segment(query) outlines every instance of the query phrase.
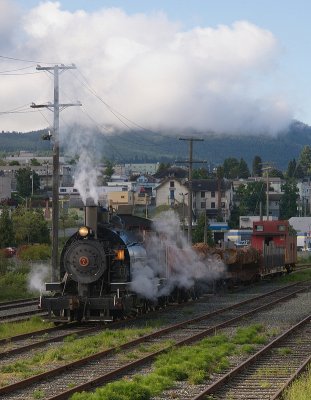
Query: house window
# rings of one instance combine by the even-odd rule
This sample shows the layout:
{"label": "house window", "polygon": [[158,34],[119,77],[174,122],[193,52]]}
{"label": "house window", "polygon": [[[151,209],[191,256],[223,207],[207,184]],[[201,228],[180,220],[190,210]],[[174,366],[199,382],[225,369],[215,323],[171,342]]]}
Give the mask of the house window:
{"label": "house window", "polygon": [[201,202],[201,209],[205,209],[206,207],[206,202]]}
{"label": "house window", "polygon": [[66,189],[62,188],[60,188],[60,193],[66,193]]}
{"label": "house window", "polygon": [[205,192],[203,191],[201,191],[201,198],[205,198]]}
{"label": "house window", "polygon": [[174,181],[170,181],[170,186],[171,188],[174,187]]}
{"label": "house window", "polygon": [[215,202],[211,202],[211,207],[212,209],[215,208]]}
{"label": "house window", "polygon": [[264,231],[264,229],[263,225],[256,225],[255,228],[256,231]]}
{"label": "house window", "polygon": [[121,196],[121,199],[124,199],[125,197],[126,196]]}
{"label": "house window", "polygon": [[214,198],[215,198],[215,191],[212,191],[211,193],[211,197]]}

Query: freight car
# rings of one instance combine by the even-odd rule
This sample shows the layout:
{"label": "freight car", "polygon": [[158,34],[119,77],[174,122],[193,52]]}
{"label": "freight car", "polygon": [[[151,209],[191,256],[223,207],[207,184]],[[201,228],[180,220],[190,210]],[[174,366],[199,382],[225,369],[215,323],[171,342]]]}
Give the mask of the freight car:
{"label": "freight car", "polygon": [[221,280],[228,285],[239,283],[249,283],[267,277],[291,272],[295,266],[297,259],[297,242],[295,233],[287,220],[274,220],[272,221],[257,221],[253,222],[253,228],[249,245],[241,248],[234,246],[227,246],[226,243],[217,248],[210,248],[206,245],[200,244],[194,246],[202,255],[203,258],[207,258],[210,254],[217,254],[220,259],[227,265],[226,276]]}
{"label": "freight car", "polygon": [[287,221],[279,221],[255,222],[252,237],[252,245],[245,248],[208,248],[205,244],[196,245],[193,249],[168,240],[165,236],[159,241],[150,220],[131,216],[118,216],[99,207],[85,207],[85,224],[66,243],[60,256],[60,280],[56,282],[46,283],[46,292],[40,299],[40,307],[48,312],[50,318],[58,320],[110,320],[136,313],[142,313],[155,306],[197,297],[197,283],[224,282],[249,282],[266,275],[291,270],[296,262],[296,254],[295,241]]}

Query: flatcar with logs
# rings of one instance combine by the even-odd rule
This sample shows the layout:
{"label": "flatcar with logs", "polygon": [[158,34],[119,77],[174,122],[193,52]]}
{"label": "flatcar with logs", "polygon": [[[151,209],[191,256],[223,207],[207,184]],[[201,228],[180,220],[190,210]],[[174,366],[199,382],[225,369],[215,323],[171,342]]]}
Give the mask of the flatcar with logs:
{"label": "flatcar with logs", "polygon": [[[166,242],[165,237],[160,240],[161,245],[155,246],[150,238],[158,234],[153,230],[152,221],[147,219],[128,215],[119,216],[102,208],[103,207],[85,207],[85,225],[79,228],[77,232],[70,237],[63,247],[60,258],[59,281],[46,283],[46,292],[40,296],[40,308],[47,311],[50,318],[59,321],[72,321],[103,320],[108,321],[136,313],[142,313],[156,306],[163,306],[169,303],[197,297],[199,293],[198,287],[204,284],[207,279],[215,286],[215,282],[251,282],[264,276],[292,271],[297,258],[296,237],[287,221],[259,221],[254,223],[250,246],[243,248],[209,247],[205,244],[195,244],[190,252],[178,243]],[[192,272],[190,281],[179,273],[182,268]],[[208,278],[209,266],[220,272]],[[194,262],[199,263],[198,274],[193,267]],[[157,295],[151,295],[154,290]]]}
{"label": "flatcar with logs", "polygon": [[291,272],[294,269],[297,262],[297,242],[296,233],[287,220],[272,220],[270,221],[254,221],[249,246],[241,247],[232,246],[231,242],[229,247],[225,243],[218,247],[211,248],[204,244],[197,244],[193,247],[201,254],[202,258],[206,258],[211,254],[216,254],[227,266],[225,277],[221,280],[229,285],[239,283],[249,283],[265,277],[278,275]]}

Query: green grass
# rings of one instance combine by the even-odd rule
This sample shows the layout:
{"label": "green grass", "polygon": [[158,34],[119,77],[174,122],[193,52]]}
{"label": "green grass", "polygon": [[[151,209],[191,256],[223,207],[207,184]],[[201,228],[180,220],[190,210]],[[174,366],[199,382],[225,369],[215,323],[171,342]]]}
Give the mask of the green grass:
{"label": "green grass", "polygon": [[222,335],[206,338],[195,345],[172,349],[158,357],[154,364],[153,372],[147,375],[135,375],[132,381],[125,379],[110,383],[103,387],[98,389],[93,393],[77,393],[72,396],[71,400],[148,400],[152,397],[158,395],[166,389],[172,388],[176,381],[181,381],[186,380],[191,384],[197,384],[201,383],[212,373],[221,371],[229,366],[229,356],[236,352],[238,348],[242,347],[248,344],[254,344],[262,343],[264,335],[262,325],[255,325],[250,327],[238,329],[236,333],[232,339]]}
{"label": "green grass", "polygon": [[33,317],[28,320],[24,321],[16,322],[0,323],[0,339],[5,339],[14,336],[18,335],[37,331],[43,329],[49,328],[54,326],[53,323],[49,323],[44,321],[39,317]]}
{"label": "green grass", "polygon": [[296,380],[291,384],[290,388],[286,391],[284,397],[283,395],[284,400],[310,400],[311,386],[311,372],[309,369],[301,378]]}
{"label": "green grass", "polygon": [[0,386],[5,385],[10,378],[15,377],[24,379],[66,362],[71,362],[107,349],[118,346],[132,339],[138,338],[151,332],[152,328],[148,327],[140,329],[128,329],[113,331],[107,329],[99,334],[78,339],[73,335],[66,339],[63,344],[57,347],[50,349],[45,352],[39,351],[31,358],[6,365],[0,368]]}
{"label": "green grass", "polygon": [[309,270],[297,271],[295,273],[295,271],[291,273],[286,275],[279,278],[279,281],[285,283],[291,283],[308,280],[311,279],[311,268],[310,270],[308,269]]}

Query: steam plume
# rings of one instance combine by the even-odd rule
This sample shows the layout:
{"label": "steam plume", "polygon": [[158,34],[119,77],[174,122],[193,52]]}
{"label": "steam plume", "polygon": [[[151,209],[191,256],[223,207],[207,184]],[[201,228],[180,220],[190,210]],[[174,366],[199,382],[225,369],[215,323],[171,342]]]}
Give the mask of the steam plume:
{"label": "steam plume", "polygon": [[[151,236],[147,242],[147,266],[138,263],[132,267],[132,278],[131,289],[141,295],[153,300],[159,297],[169,295],[176,288],[190,289],[196,282],[202,280],[205,284],[221,277],[225,271],[225,265],[219,259],[211,257],[208,261],[202,261],[197,254],[187,242],[181,231],[178,216],[172,211],[162,213],[155,223],[155,229],[159,236]],[[164,284],[160,284],[159,277],[166,277]],[[167,271],[167,265],[171,266]]]}

